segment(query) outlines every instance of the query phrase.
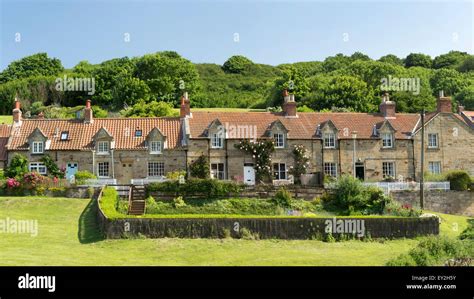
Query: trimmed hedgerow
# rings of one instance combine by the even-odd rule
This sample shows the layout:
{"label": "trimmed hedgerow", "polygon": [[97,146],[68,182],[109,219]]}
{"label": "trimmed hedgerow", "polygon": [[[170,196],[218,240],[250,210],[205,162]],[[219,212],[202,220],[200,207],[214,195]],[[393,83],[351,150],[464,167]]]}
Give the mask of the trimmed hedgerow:
{"label": "trimmed hedgerow", "polygon": [[124,215],[118,211],[119,200],[118,193],[114,188],[109,187],[105,187],[102,192],[102,195],[100,199],[100,209],[101,207],[103,213],[108,217],[113,218],[119,218]]}
{"label": "trimmed hedgerow", "polygon": [[161,192],[174,197],[196,197],[219,198],[237,194],[243,190],[244,186],[235,182],[229,181],[221,181],[213,179],[193,179],[195,178],[187,180],[185,184],[181,184],[177,181],[168,181],[148,184],[147,189],[148,192]]}

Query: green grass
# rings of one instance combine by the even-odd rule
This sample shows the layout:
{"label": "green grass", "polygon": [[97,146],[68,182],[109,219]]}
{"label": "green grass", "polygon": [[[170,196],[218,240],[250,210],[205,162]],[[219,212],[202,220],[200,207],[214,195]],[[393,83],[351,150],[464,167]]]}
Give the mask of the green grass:
{"label": "green grass", "polygon": [[11,124],[13,121],[13,117],[10,115],[0,115],[0,124],[4,123],[5,124]]}
{"label": "green grass", "polygon": [[[327,243],[319,241],[301,240],[292,241],[280,240],[262,240],[258,241],[226,239],[222,240],[208,239],[137,239],[103,240],[97,229],[93,204],[90,200],[82,199],[27,197],[23,198],[12,198],[0,197],[0,219],[38,219],[39,233],[35,238],[25,234],[0,234],[0,265],[357,265],[361,266],[372,265],[384,265],[389,259],[406,252],[417,244],[417,240],[374,241],[370,242],[354,241]],[[467,218],[457,216],[441,215],[446,220],[442,227],[442,234],[454,235],[459,233]],[[450,230],[454,222],[460,223],[458,232]]]}

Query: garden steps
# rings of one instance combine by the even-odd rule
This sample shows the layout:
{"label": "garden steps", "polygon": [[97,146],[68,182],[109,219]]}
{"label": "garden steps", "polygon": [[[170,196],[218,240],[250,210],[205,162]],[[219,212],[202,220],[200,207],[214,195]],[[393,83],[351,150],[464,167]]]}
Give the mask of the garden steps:
{"label": "garden steps", "polygon": [[146,198],[146,191],[144,186],[132,186],[131,189],[132,193],[131,194],[131,200],[128,213],[130,215],[142,215],[145,213],[146,207],[145,196]]}

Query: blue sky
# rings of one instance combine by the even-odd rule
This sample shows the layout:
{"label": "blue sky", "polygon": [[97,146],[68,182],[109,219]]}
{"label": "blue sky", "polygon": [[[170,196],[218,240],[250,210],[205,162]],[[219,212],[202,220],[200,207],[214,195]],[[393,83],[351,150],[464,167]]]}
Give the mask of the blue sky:
{"label": "blue sky", "polygon": [[[474,14],[473,1],[258,1],[145,1],[107,1],[73,0],[69,1],[49,0],[0,0],[0,69],[4,69],[10,62],[38,52],[47,52],[49,56],[60,58],[65,67],[70,68],[83,59],[95,64],[113,58],[127,56],[131,57],[164,50],[173,50],[190,60],[197,63],[206,62],[222,64],[228,57],[238,54],[246,56],[256,62],[275,65],[288,62],[320,60],[337,53],[350,54],[358,50],[374,58],[391,53],[403,57],[412,52],[422,52],[434,56],[453,50],[459,50],[474,53]],[[129,43],[124,40],[128,32],[130,39]],[[20,33],[20,42],[15,41]],[[236,33],[239,40],[235,41]]]}

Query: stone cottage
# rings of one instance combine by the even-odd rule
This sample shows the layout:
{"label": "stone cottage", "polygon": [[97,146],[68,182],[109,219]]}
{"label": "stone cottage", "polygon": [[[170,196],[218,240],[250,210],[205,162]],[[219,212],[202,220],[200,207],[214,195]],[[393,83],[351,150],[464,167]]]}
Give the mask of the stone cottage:
{"label": "stone cottage", "polygon": [[[28,157],[30,170],[45,174],[47,169],[40,159],[48,153],[60,167],[64,167],[67,177],[72,177],[77,170],[86,170],[94,173],[101,179],[110,179],[120,183],[140,182],[160,179],[169,172],[179,170],[188,171],[188,165],[204,154],[209,159],[211,176],[217,179],[243,181],[248,184],[255,184],[254,157],[234,147],[243,139],[270,139],[274,141],[275,151],[272,156],[272,168],[275,182],[289,180],[289,171],[294,165],[293,147],[297,145],[303,145],[310,160],[308,170],[320,183],[324,176],[336,177],[346,173],[364,180],[381,180],[388,178],[417,180],[421,172],[420,154],[421,146],[420,114],[396,113],[396,105],[387,94],[382,97],[379,113],[307,113],[297,112],[294,96],[284,92],[283,112],[218,112],[192,111],[191,102],[186,93],[181,97],[180,117],[144,118],[94,118],[90,101],[86,102],[83,119],[23,119],[20,102],[16,102],[13,111],[14,125],[0,128],[0,147],[3,135],[6,144],[0,148],[0,159],[9,162],[16,152]],[[454,114],[451,109],[451,99],[440,95],[437,111],[425,115],[425,171],[437,173],[453,169],[464,169],[474,175],[474,155],[471,151],[474,143],[474,129],[467,110]]]}

